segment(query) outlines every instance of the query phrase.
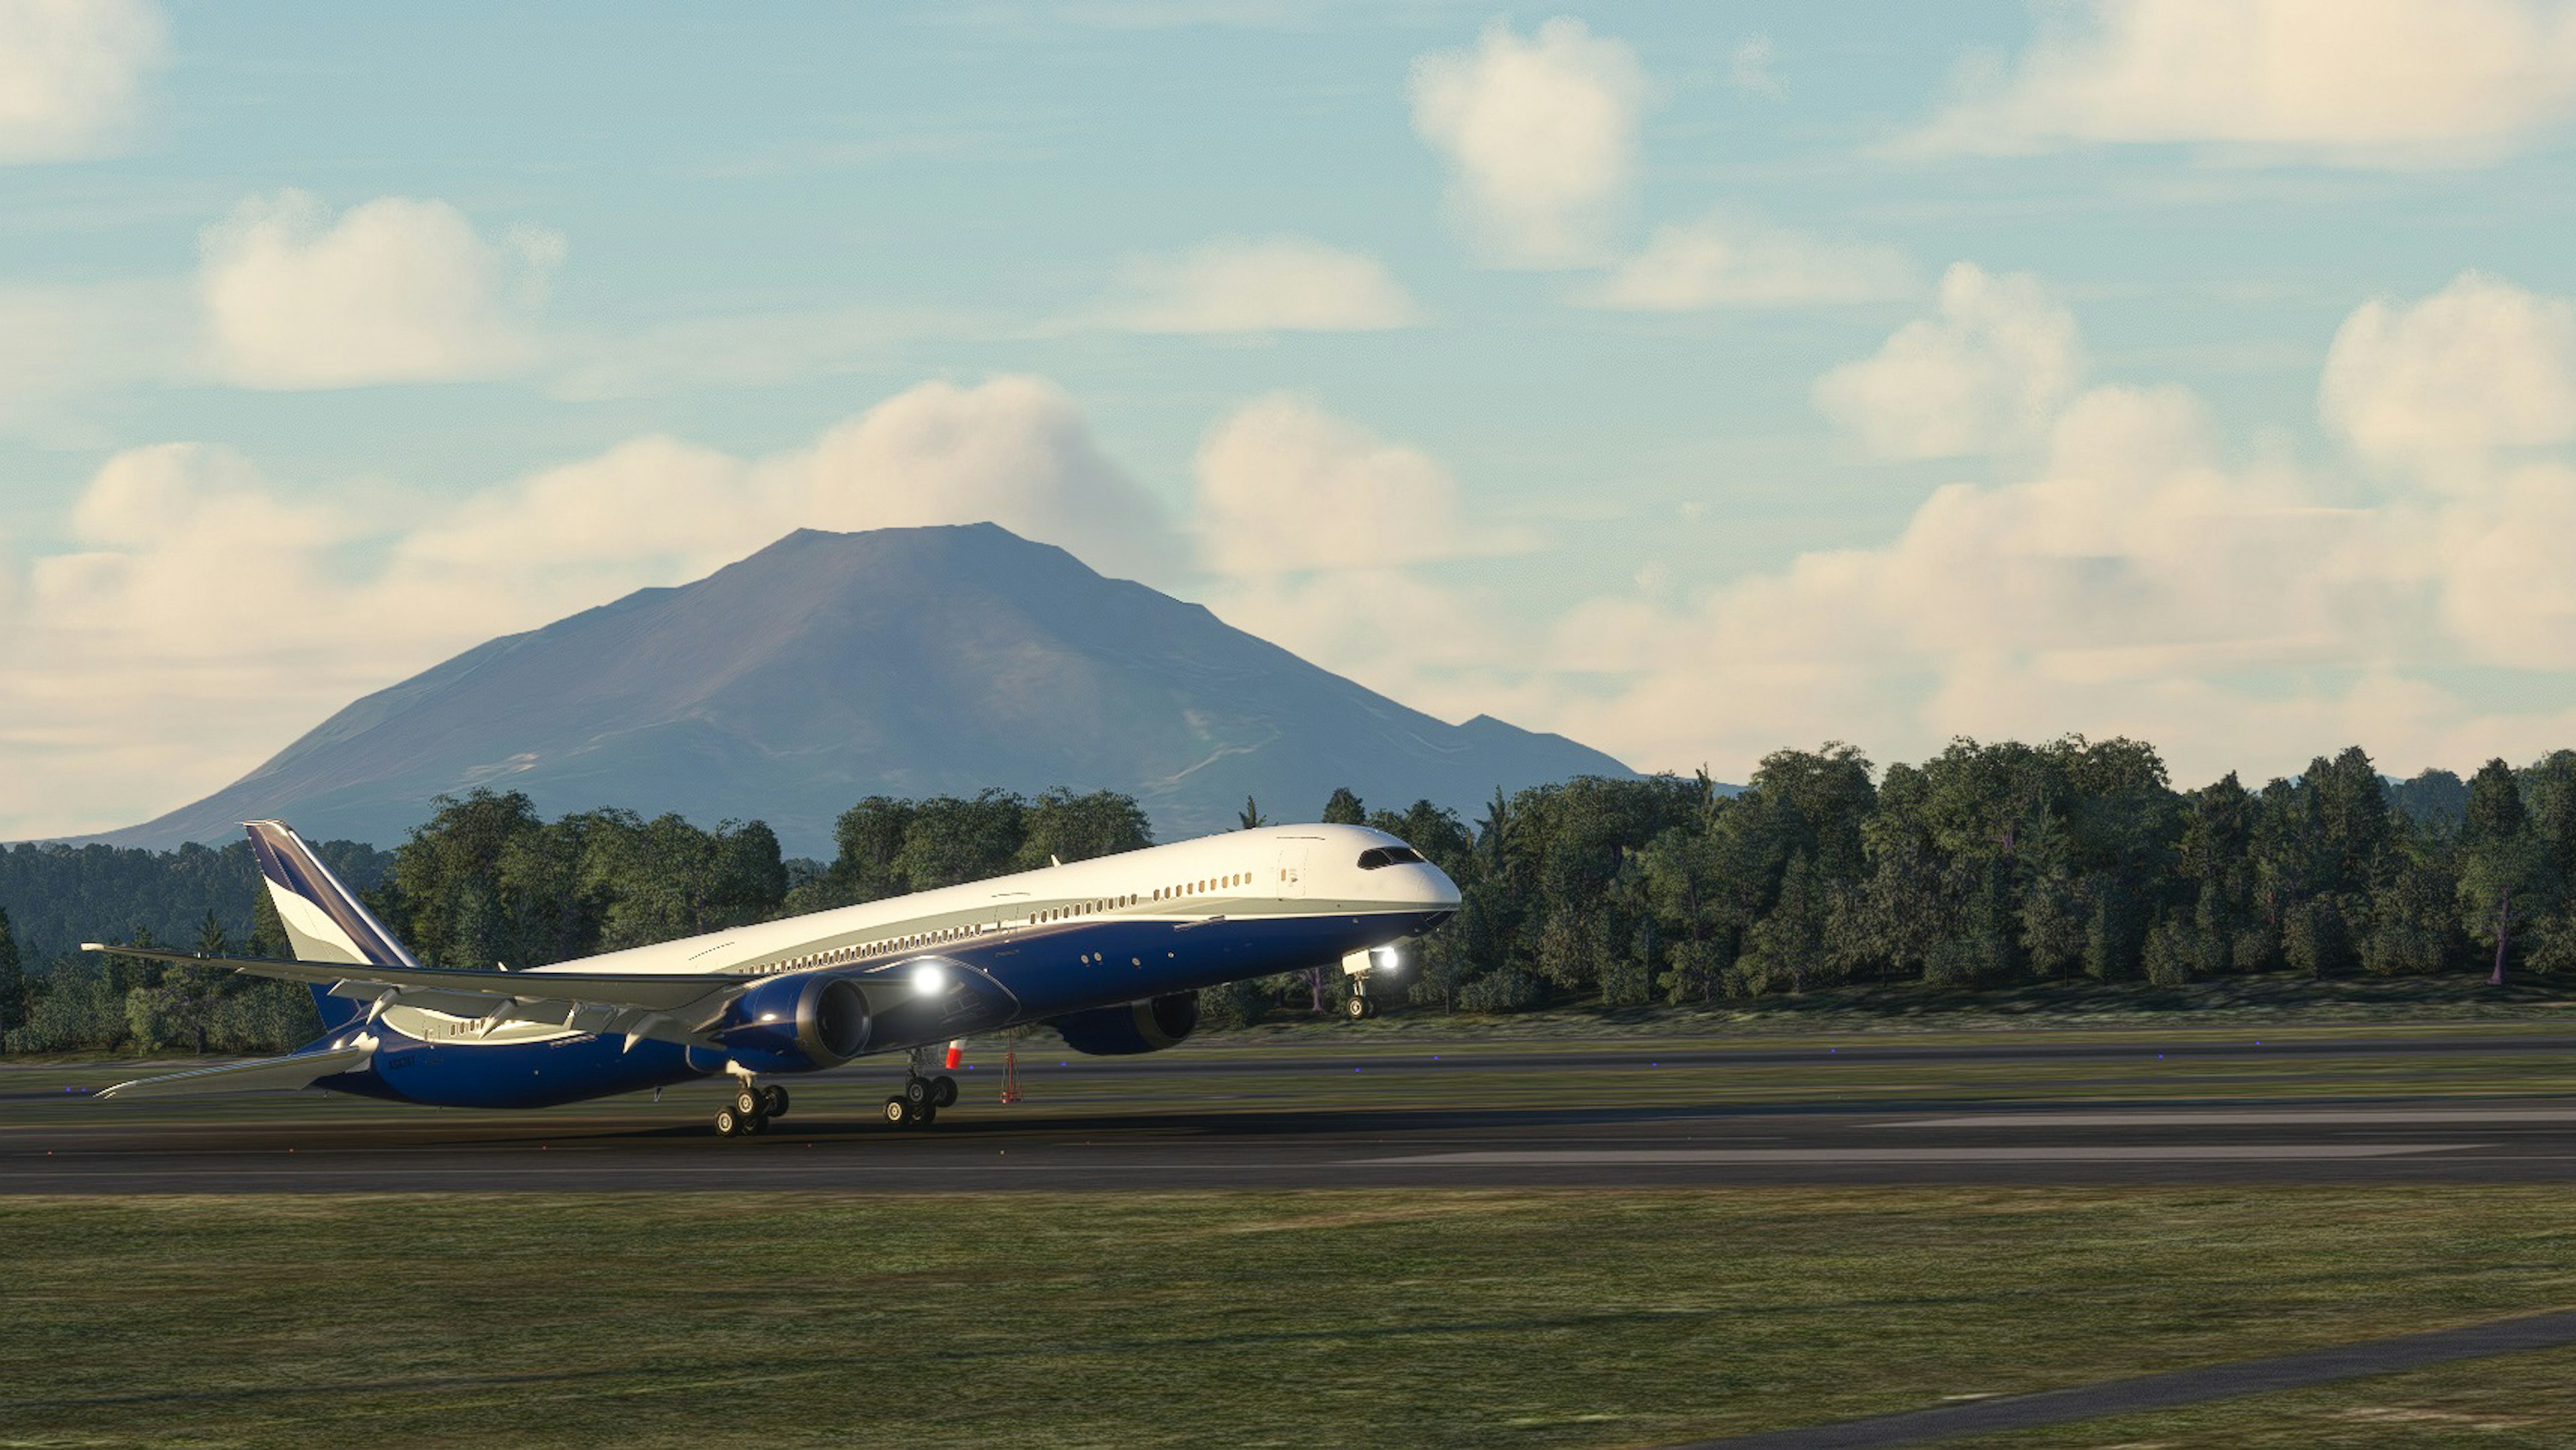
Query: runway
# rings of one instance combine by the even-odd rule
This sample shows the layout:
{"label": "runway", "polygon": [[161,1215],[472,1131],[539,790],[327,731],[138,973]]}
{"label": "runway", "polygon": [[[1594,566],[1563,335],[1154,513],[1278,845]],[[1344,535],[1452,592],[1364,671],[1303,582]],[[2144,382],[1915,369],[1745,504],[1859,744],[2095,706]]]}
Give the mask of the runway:
{"label": "runway", "polygon": [[[2572,1061],[2567,1035],[2478,1038],[2167,1045],[2036,1040],[2022,1045],[1906,1043],[1835,1049],[1354,1050],[1047,1065],[1040,1104],[997,1105],[985,1076],[929,1130],[891,1128],[876,1116],[884,1072],[796,1084],[797,1107],[760,1139],[715,1139],[687,1096],[527,1114],[444,1112],[301,1095],[150,1112],[68,1095],[16,1068],[0,1086],[0,1193],[938,1191],[1944,1184],[2518,1183],[2576,1181],[2576,1101],[2530,1091]],[[2034,1096],[2028,1079],[1984,1076],[1995,1062],[2108,1064],[2125,1059],[2137,1078],[2087,1070],[2081,1099]],[[2158,1097],[2120,1095],[2179,1057],[2214,1075],[2171,1082]],[[2407,1091],[2408,1061],[2445,1063],[2438,1090]],[[1874,1077],[1867,1060],[1915,1065]]]}

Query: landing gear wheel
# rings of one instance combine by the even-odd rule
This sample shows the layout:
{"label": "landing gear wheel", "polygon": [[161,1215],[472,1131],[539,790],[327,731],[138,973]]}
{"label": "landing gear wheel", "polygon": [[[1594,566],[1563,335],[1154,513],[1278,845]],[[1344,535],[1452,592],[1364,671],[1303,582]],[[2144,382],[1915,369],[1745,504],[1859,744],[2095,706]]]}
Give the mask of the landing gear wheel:
{"label": "landing gear wheel", "polygon": [[913,1116],[913,1125],[922,1128],[929,1128],[935,1121],[937,1110],[935,1106],[926,1103],[914,1109]]}
{"label": "landing gear wheel", "polygon": [[781,1086],[771,1085],[760,1089],[764,1107],[760,1116],[764,1118],[776,1118],[786,1115],[790,1104],[789,1093]]}
{"label": "landing gear wheel", "polygon": [[884,1109],[884,1116],[889,1123],[898,1127],[908,1125],[912,1115],[911,1106],[901,1095],[888,1097]]}
{"label": "landing gear wheel", "polygon": [[931,1079],[932,1092],[929,1104],[933,1109],[951,1106],[957,1101],[959,1089],[953,1077],[944,1074]]}
{"label": "landing gear wheel", "polygon": [[744,1118],[754,1118],[762,1115],[765,1109],[765,1102],[760,1090],[745,1084],[737,1092],[733,1100],[733,1110]]}
{"label": "landing gear wheel", "polygon": [[747,1136],[757,1136],[767,1133],[770,1123],[766,1116],[755,1116],[744,1122],[741,1132]]}
{"label": "landing gear wheel", "polygon": [[930,1079],[914,1077],[908,1079],[904,1087],[902,1096],[905,1101],[916,1106],[927,1105],[932,1102],[935,1090]]}
{"label": "landing gear wheel", "polygon": [[743,1136],[749,1131],[748,1124],[753,1120],[744,1115],[737,1114],[733,1108],[727,1107],[719,1110],[715,1117],[715,1131],[722,1137]]}
{"label": "landing gear wheel", "polygon": [[1375,1015],[1374,1005],[1367,997],[1355,994],[1346,1001],[1344,1010],[1347,1018],[1355,1022],[1366,1020]]}

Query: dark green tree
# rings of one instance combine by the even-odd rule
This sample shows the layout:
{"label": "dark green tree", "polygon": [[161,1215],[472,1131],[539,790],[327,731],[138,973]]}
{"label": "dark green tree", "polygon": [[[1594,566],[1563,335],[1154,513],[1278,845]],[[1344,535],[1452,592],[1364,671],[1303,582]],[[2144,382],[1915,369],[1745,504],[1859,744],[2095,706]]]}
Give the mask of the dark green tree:
{"label": "dark green tree", "polygon": [[28,1019],[28,986],[18,946],[6,907],[0,907],[0,1052],[7,1049],[8,1035],[26,1026]]}
{"label": "dark green tree", "polygon": [[1337,787],[1324,807],[1320,819],[1323,824],[1354,825],[1366,824],[1367,816],[1360,798],[1347,787]]}

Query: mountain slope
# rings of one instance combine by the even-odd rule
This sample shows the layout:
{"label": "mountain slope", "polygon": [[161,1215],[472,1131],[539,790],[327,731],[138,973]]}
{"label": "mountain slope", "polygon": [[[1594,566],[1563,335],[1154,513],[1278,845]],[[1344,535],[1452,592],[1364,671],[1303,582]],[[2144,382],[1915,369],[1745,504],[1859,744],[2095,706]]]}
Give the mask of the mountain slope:
{"label": "mountain slope", "polygon": [[1630,775],[1618,761],[1572,742],[1482,717],[1454,727],[1376,694],[1150,588],[1100,576],[1063,551],[986,524],[837,534],[803,530],[692,585],[646,590],[529,633],[497,639],[348,706],[237,783],[156,820],[96,839],[155,848],[228,838],[242,819],[283,817],[312,839],[341,837],[390,844],[429,813],[431,798],[481,785],[525,791],[547,815],[601,806],[769,821],[790,853],[829,856],[832,819],[861,796],[1110,788],[1136,795],[1166,840],[1230,827],[1246,795],[1283,820],[1311,816],[1336,784],[1386,807],[1425,797],[1467,812],[1493,792],[1580,774]]}

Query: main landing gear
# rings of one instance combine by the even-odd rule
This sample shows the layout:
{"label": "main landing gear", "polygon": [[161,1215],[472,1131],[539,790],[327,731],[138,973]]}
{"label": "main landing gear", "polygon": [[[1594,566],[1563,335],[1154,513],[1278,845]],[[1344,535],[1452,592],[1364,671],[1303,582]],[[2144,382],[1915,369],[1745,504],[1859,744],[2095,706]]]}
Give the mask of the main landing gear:
{"label": "main landing gear", "polygon": [[886,1121],[893,1126],[927,1128],[935,1122],[938,1110],[953,1105],[958,1099],[958,1086],[954,1078],[943,1072],[928,1074],[924,1068],[939,1064],[941,1060],[933,1048],[914,1048],[910,1057],[906,1082],[901,1092],[887,1098],[884,1110]]}
{"label": "main landing gear", "polygon": [[740,1081],[733,1097],[715,1116],[715,1128],[719,1135],[727,1137],[755,1136],[765,1132],[771,1119],[784,1116],[791,1104],[786,1088],[776,1085],[760,1086],[746,1075]]}
{"label": "main landing gear", "polygon": [[890,1124],[901,1127],[930,1127],[935,1121],[938,1110],[954,1104],[958,1096],[958,1087],[954,1078],[943,1073],[927,1077],[916,1074],[909,1076],[903,1090],[887,1099],[884,1110],[886,1119]]}

